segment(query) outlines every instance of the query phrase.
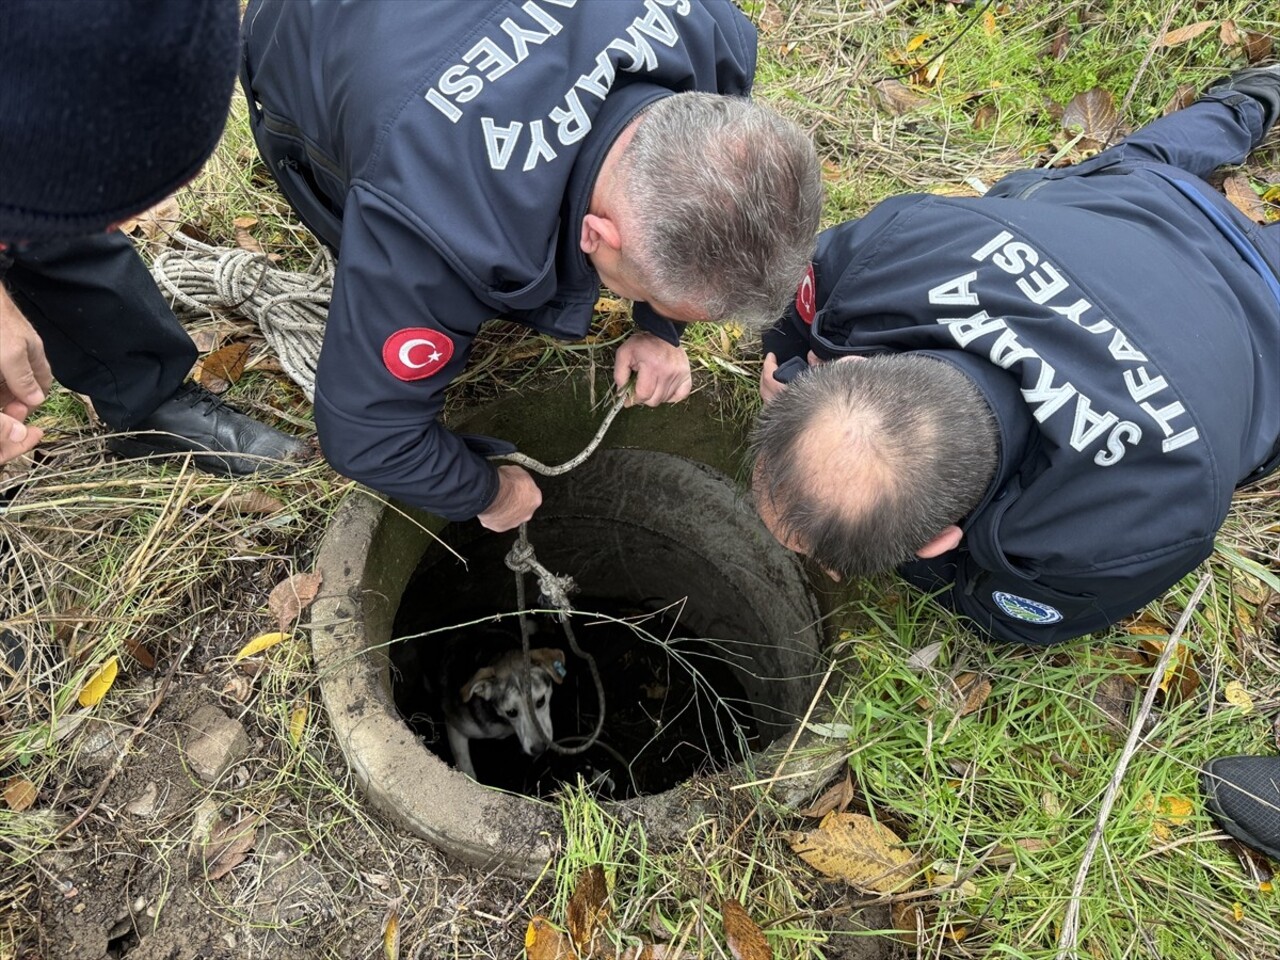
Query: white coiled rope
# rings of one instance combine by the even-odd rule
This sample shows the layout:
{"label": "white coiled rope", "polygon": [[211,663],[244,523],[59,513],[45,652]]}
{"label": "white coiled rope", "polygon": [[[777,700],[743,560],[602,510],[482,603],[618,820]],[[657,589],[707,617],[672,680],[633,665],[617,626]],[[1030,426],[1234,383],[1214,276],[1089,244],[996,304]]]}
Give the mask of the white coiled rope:
{"label": "white coiled rope", "polygon": [[276,268],[265,254],[237,248],[214,247],[178,232],[172,238],[180,245],[156,257],[150,271],[178,314],[227,310],[255,321],[288,376],[302,388],[309,400],[314,401],[315,377],[332,292],[334,268],[332,256],[323,247],[307,272],[292,272]]}

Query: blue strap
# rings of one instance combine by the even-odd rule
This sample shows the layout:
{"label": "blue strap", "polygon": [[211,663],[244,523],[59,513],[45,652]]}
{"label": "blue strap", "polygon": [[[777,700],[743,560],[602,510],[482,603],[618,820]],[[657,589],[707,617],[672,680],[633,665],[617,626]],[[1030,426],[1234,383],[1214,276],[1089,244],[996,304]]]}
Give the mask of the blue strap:
{"label": "blue strap", "polygon": [[1158,176],[1170,183],[1208,217],[1248,264],[1260,274],[1276,302],[1280,306],[1280,281],[1257,249],[1234,222],[1193,184],[1156,170],[1151,170]]}

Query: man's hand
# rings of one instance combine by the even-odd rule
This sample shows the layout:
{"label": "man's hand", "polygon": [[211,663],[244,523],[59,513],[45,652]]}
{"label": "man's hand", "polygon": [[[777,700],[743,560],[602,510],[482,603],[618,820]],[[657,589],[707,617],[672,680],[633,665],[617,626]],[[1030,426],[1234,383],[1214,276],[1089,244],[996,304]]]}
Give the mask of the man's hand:
{"label": "man's hand", "polygon": [[777,381],[774,377],[774,373],[779,367],[776,356],[773,352],[769,352],[764,359],[759,387],[761,396],[764,403],[768,404],[783,392],[786,388],[787,384]]}
{"label": "man's hand", "polygon": [[637,374],[634,390],[627,402],[628,407],[637,402],[650,407],[682,401],[689,396],[692,386],[691,372],[688,357],[683,347],[674,346],[647,332],[637,332],[620,346],[615,359],[614,378],[615,385],[620,391],[625,387],[633,371]]}
{"label": "man's hand", "polygon": [[521,467],[513,465],[498,466],[499,486],[498,494],[489,508],[478,515],[478,519],[485,528],[495,532],[502,532],[513,529],[530,519],[542,502],[542,494],[531,474]]}
{"label": "man's hand", "polygon": [[23,422],[44,399],[53,379],[41,340],[4,289],[0,286],[0,465],[34,448],[44,433],[38,428],[26,426]]}

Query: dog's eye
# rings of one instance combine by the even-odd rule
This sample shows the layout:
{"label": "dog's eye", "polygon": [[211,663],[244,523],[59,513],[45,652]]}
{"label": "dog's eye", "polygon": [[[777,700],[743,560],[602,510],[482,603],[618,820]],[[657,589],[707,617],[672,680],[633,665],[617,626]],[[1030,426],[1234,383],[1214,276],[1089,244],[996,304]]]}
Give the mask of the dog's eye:
{"label": "dog's eye", "polygon": [[541,708],[545,705],[546,701],[545,695],[544,697],[539,697],[535,702],[535,708]]}
{"label": "dog's eye", "polygon": [[510,709],[503,712],[507,718],[515,718],[518,714],[518,709]]}

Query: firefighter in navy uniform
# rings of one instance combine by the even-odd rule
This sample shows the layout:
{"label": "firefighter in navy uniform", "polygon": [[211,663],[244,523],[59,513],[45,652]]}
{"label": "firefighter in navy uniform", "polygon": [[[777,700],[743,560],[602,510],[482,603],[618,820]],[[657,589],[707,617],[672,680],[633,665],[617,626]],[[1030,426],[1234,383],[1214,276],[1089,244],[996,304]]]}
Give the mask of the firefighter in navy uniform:
{"label": "firefighter in navy uniform", "polygon": [[[534,480],[518,466],[492,466],[493,440],[453,435],[438,422],[445,389],[467,364],[473,337],[483,322],[497,316],[567,340],[586,336],[601,283],[635,302],[636,334],[620,347],[614,375],[619,387],[636,372],[635,400],[651,405],[683,399],[690,387],[688,360],[679,344],[679,322],[733,317],[771,322],[788,302],[811,254],[821,205],[821,180],[813,147],[798,128],[748,100],[756,59],[754,27],[732,4],[718,0],[638,0],[577,4],[560,0],[346,4],[253,0],[243,22],[243,80],[259,150],[304,223],[339,255],[335,288],[317,372],[315,411],[321,448],[337,471],[453,521],[477,516],[491,530],[509,529],[528,519],[541,500]],[[680,202],[688,179],[673,171],[671,186],[639,196],[627,190],[658,138],[690,142],[693,166],[718,166],[738,190],[682,215],[663,206]],[[705,225],[707,239],[670,247],[661,269],[645,261],[657,235],[664,243],[677,232],[677,215]],[[696,108],[682,134],[653,134],[677,109]],[[738,303],[735,288],[753,287]]]}
{"label": "firefighter in navy uniform", "polygon": [[116,431],[106,442],[118,454],[138,456],[194,453],[195,465],[222,474],[245,475],[272,461],[297,459],[310,452],[307,444],[234,411],[197,384],[183,382],[196,358],[196,348],[174,315],[128,237],[111,228],[158,202],[193,177],[216,147],[223,128],[234,83],[238,19],[236,0],[86,0],[77,4],[12,0],[0,5],[0,323],[0,464],[35,447],[42,431],[22,423],[43,400],[53,377],[70,389],[90,396],[100,418]]}
{"label": "firefighter in navy uniform", "polygon": [[[767,336],[754,488],[762,516],[778,538],[836,573],[862,573],[874,550],[855,541],[893,530],[900,540],[883,558],[995,639],[1043,645],[1100,630],[1157,597],[1208,557],[1235,490],[1275,471],[1280,453],[1280,226],[1250,223],[1201,179],[1221,164],[1242,162],[1280,116],[1280,66],[1244,70],[1217,85],[1191,107],[1156,121],[1095,158],[1070,169],[1017,172],[977,200],[908,195],[882,203],[863,219],[827,230],[795,305]],[[1227,832],[1274,857],[1280,857],[1280,757],[1233,756],[1209,761],[1201,777],[1208,808]],[[916,521],[942,503],[930,522],[894,525],[910,498],[884,494],[885,476],[904,489],[922,475]]]}
{"label": "firefighter in navy uniform", "polygon": [[[1044,645],[1103,629],[1153,599],[1207,558],[1236,488],[1276,469],[1280,447],[1280,225],[1259,226],[1247,220],[1201,178],[1221,164],[1241,162],[1280,115],[1280,67],[1246,70],[1214,88],[1192,106],[1146,126],[1123,142],[1072,168],[1016,172],[978,199],[912,195],[883,201],[864,218],[832,228],[821,235],[813,269],[788,313],[764,338],[768,357],[761,387],[768,404],[758,430],[762,450],[783,441],[773,420],[787,417],[797,385],[781,385],[811,355],[820,362],[855,356],[923,354],[964,374],[993,418],[989,473],[972,504],[907,547],[901,572],[1000,640]],[[850,574],[837,545],[812,549],[828,533],[793,512],[807,498],[805,489],[778,490],[772,464],[760,461],[756,485],[768,523],[830,570]],[[823,363],[803,376],[839,393],[842,379],[877,375],[874,366]]]}

